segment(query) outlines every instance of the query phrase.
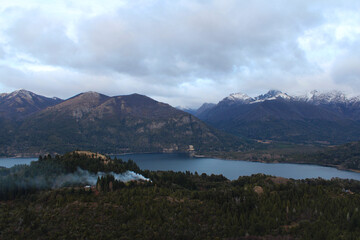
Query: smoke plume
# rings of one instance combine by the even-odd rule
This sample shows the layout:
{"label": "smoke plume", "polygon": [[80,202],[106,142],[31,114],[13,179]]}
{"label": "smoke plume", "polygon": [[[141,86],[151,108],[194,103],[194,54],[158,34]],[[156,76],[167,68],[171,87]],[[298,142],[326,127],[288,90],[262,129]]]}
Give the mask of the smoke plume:
{"label": "smoke plume", "polygon": [[117,180],[123,182],[136,181],[141,180],[146,181],[150,181],[150,179],[146,178],[140,174],[136,173],[132,171],[127,171],[123,173],[119,174],[112,172],[107,173],[101,172],[94,174],[80,168],[78,168],[76,172],[62,175],[56,177],[51,188],[58,188],[63,186],[72,185],[82,184],[87,185],[85,184],[92,185],[96,185],[96,184],[98,177],[102,177],[108,175],[113,175],[116,181]]}

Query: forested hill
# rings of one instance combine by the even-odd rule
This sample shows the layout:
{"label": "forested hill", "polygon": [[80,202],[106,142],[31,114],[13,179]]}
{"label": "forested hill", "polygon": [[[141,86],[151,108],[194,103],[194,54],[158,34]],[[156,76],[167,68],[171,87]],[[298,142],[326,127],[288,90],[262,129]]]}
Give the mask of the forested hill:
{"label": "forested hill", "polygon": [[[69,182],[64,186],[39,189],[41,185],[33,185],[39,188],[26,192],[19,187],[5,190],[6,200],[0,200],[0,239],[169,239],[322,239],[357,239],[360,234],[360,182],[356,181],[335,179],[328,181],[320,179],[293,180],[268,176],[262,174],[240,177],[234,181],[230,181],[221,175],[210,175],[194,173],[140,171],[134,162],[124,162],[119,159],[113,161],[105,157],[75,153],[62,156],[42,158],[30,166],[19,166],[9,169],[0,169],[0,184],[13,179],[17,180],[18,185],[28,183],[32,177],[39,184],[42,178],[56,184],[59,176]],[[125,182],[117,175],[131,169],[144,177],[139,180]],[[92,187],[87,187],[83,181],[103,170],[106,174],[96,178]],[[84,176],[76,183],[70,181],[80,175]],[[60,164],[60,168],[52,167],[54,163]],[[3,183],[4,188],[12,185]]]}
{"label": "forested hill", "polygon": [[315,153],[296,155],[292,157],[299,161],[307,162],[312,163],[330,165],[336,165],[341,168],[348,169],[360,170],[360,142],[353,142],[338,146],[329,147],[324,150]]}

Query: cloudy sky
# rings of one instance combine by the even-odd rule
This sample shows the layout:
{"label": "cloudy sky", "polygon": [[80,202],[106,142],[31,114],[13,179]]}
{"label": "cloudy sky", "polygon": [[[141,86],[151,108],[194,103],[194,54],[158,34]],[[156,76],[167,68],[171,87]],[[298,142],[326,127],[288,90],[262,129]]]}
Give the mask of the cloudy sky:
{"label": "cloudy sky", "polygon": [[144,94],[175,106],[197,107],[204,102],[217,102],[232,92],[243,92],[253,96],[271,89],[277,89],[292,94],[300,94],[313,89],[326,90],[341,90],[351,95],[360,95],[360,1],[356,0],[291,0],[250,0],[89,0],[85,1],[65,0],[0,0],[0,92],[9,92],[22,88],[47,96],[70,97],[78,93],[92,90],[113,96],[135,93]]}

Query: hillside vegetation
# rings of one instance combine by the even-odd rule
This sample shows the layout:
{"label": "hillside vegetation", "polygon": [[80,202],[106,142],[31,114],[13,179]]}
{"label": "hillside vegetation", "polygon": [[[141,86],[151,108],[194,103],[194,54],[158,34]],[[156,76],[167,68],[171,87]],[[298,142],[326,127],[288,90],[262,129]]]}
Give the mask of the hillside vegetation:
{"label": "hillside vegetation", "polygon": [[[360,194],[360,182],[336,179],[328,181],[320,179],[292,180],[267,176],[260,174],[247,177],[240,177],[233,182],[220,175],[210,175],[186,172],[159,172],[141,171],[132,162],[129,166],[151,181],[132,181],[122,185],[110,175],[98,179],[96,188],[87,189],[82,186],[74,186],[49,190],[39,190],[16,196],[12,200],[0,201],[0,239],[7,239],[357,239],[360,233],[360,214],[359,210]],[[116,165],[103,165],[103,160],[84,155],[68,155],[57,157],[66,162],[70,162],[71,169],[79,167],[85,168],[89,163],[93,163],[88,171],[117,171]],[[47,166],[48,157],[38,162],[38,167]],[[52,157],[49,161],[57,161]],[[125,162],[118,160],[124,166]]]}
{"label": "hillside vegetation", "polygon": [[[38,106],[39,110],[13,120],[6,117],[16,110],[7,105],[4,114],[0,116],[0,121],[3,127],[0,131],[0,156],[36,156],[47,153],[63,153],[77,149],[88,149],[95,152],[112,153],[141,152],[187,152],[191,144],[196,151],[211,151],[237,150],[246,147],[245,141],[210,127],[192,115],[174,108],[167,104],[156,101],[148,97],[139,94],[111,97],[93,92],[88,92],[80,94],[60,103],[43,108]],[[15,102],[19,98],[22,102],[33,101],[36,96],[29,98],[17,95],[9,100]]]}
{"label": "hillside vegetation", "polygon": [[307,163],[320,165],[333,166],[342,169],[360,171],[360,142],[352,142],[347,144],[325,147],[309,145],[283,144],[276,143],[262,144],[262,146],[258,144],[256,149],[245,151],[241,151],[235,152],[231,151],[227,152],[211,152],[205,153],[209,156],[228,159],[254,161],[269,162],[267,163],[276,162],[299,163]]}

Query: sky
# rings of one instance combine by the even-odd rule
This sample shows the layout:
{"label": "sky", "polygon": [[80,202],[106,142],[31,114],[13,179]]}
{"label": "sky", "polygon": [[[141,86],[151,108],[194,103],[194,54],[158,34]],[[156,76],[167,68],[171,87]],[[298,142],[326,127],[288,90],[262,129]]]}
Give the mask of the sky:
{"label": "sky", "polygon": [[41,95],[66,99],[81,92],[94,91],[111,96],[140,93],[171,105],[196,108],[205,102],[217,102],[232,93],[239,92],[254,96],[276,89],[291,94],[300,95],[315,89],[322,91],[339,90],[351,95],[360,95],[360,0],[272,0],[100,0],[0,0],[0,92],[9,92],[19,89],[26,89]]}

